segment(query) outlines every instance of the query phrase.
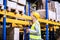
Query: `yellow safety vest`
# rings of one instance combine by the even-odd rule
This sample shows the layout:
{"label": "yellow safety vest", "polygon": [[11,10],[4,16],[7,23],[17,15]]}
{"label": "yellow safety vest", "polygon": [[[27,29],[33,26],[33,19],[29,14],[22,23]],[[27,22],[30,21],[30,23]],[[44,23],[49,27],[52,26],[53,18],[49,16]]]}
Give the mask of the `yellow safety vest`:
{"label": "yellow safety vest", "polygon": [[[41,39],[41,35],[35,35],[30,33],[30,39]],[[35,26],[36,22],[32,25],[31,30],[35,30]],[[39,26],[40,26],[40,25],[39,24]],[[39,31],[39,33],[40,33],[40,32]]]}

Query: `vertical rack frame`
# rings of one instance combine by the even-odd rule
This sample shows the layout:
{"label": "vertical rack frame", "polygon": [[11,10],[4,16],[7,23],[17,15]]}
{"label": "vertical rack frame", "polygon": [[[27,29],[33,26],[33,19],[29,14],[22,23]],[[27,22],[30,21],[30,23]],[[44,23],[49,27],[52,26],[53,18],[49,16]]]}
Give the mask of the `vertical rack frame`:
{"label": "vertical rack frame", "polygon": [[[30,16],[31,15],[30,10],[30,0],[28,0],[28,16]],[[30,35],[29,37],[30,33],[28,33],[28,40],[30,40]],[[27,27],[30,28],[30,26]]]}
{"label": "vertical rack frame", "polygon": [[[46,0],[45,5],[46,3],[46,8],[45,6],[46,12],[46,20],[48,20],[48,0]],[[48,29],[49,27],[47,22],[46,27],[46,40],[49,40],[49,33]]]}
{"label": "vertical rack frame", "polygon": [[4,10],[5,11],[4,14],[5,12],[3,19],[3,40],[6,40],[6,12],[7,0],[3,0]]}

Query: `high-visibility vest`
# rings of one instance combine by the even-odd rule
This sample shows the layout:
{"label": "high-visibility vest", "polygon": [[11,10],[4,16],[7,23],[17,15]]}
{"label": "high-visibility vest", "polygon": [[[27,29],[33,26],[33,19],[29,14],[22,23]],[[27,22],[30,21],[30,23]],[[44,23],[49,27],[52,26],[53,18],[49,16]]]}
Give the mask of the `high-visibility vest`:
{"label": "high-visibility vest", "polygon": [[[40,34],[40,35],[36,35],[33,33],[31,34],[30,32],[30,39],[41,39],[41,36],[40,24],[38,24],[39,26],[39,30],[40,30],[38,34]],[[37,21],[32,25],[31,30],[35,30],[35,25],[36,25],[38,21]]]}

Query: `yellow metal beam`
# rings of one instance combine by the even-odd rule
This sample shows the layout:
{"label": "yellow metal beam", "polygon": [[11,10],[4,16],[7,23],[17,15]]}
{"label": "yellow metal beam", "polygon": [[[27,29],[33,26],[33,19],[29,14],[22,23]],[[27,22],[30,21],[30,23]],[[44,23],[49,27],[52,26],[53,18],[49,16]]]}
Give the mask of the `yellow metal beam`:
{"label": "yellow metal beam", "polygon": [[[14,23],[22,25],[29,25],[29,22],[27,21],[18,20],[6,18],[6,22],[9,23]],[[0,18],[0,22],[3,22],[3,17],[1,20]]]}
{"label": "yellow metal beam", "polygon": [[12,27],[14,27],[23,28],[23,26],[21,25],[17,25],[14,23],[12,23]]}
{"label": "yellow metal beam", "polygon": [[25,32],[23,31],[18,31],[21,32]]}
{"label": "yellow metal beam", "polygon": [[48,24],[59,25],[60,27],[60,23],[47,20],[43,19],[38,19],[39,22],[48,23]]}
{"label": "yellow metal beam", "polygon": [[[6,10],[6,16],[12,16],[10,17],[20,18],[28,20],[32,20],[33,19],[29,16],[19,14],[15,14],[12,12],[7,12]],[[0,14],[3,15],[4,15],[4,11],[0,11]]]}

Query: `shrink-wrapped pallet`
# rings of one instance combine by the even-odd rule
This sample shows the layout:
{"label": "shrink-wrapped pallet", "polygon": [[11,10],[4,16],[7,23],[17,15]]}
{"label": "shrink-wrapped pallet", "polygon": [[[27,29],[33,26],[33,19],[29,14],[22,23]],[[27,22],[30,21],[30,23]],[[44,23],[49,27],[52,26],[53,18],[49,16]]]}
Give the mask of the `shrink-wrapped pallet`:
{"label": "shrink-wrapped pallet", "polygon": [[[48,18],[54,20],[56,20],[56,13],[50,10],[48,12]],[[37,10],[37,11],[40,15],[41,18],[45,19],[46,17],[46,13],[44,9],[42,10]]]}
{"label": "shrink-wrapped pallet", "polygon": [[55,3],[56,13],[56,17],[57,21],[60,21],[60,3],[56,2]]}
{"label": "shrink-wrapped pallet", "polygon": [[3,0],[0,0],[0,5],[3,5]]}
{"label": "shrink-wrapped pallet", "polygon": [[24,6],[17,5],[16,9],[22,11],[24,10]]}
{"label": "shrink-wrapped pallet", "polygon": [[20,11],[24,12],[24,6],[19,5],[18,4],[16,8],[19,12]]}
{"label": "shrink-wrapped pallet", "polygon": [[3,2],[3,0],[0,0],[0,9],[4,9]]}
{"label": "shrink-wrapped pallet", "polygon": [[16,5],[17,5],[15,2],[7,1],[7,5],[9,8],[16,9]]}
{"label": "shrink-wrapped pallet", "polygon": [[52,19],[52,20],[56,20],[56,13],[52,11],[49,10],[48,12],[49,20]]}

